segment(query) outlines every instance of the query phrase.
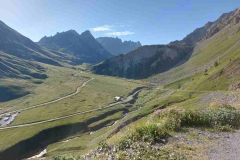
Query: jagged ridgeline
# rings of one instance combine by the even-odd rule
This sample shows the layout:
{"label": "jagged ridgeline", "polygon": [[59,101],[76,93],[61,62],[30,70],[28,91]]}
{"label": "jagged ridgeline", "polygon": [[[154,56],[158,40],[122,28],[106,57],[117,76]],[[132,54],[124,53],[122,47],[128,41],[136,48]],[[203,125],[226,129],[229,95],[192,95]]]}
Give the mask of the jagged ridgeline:
{"label": "jagged ridgeline", "polygon": [[94,38],[90,32],[91,31],[86,31],[81,34],[79,34],[74,30],[69,30],[69,31],[58,33],[56,35],[48,37],[44,37],[37,43],[40,45],[44,47],[53,52],[60,52],[80,59],[80,63],[86,62],[89,63],[98,63],[112,56],[108,51],[104,49],[102,45]]}
{"label": "jagged ridgeline", "polygon": [[146,78],[152,75],[159,73],[164,72],[168,70],[182,62],[187,60],[191,55],[193,47],[189,45],[185,44],[170,44],[168,45],[152,45],[139,47],[139,48],[126,54],[122,54],[118,56],[113,57],[99,64],[95,65],[92,69],[94,73],[112,76],[124,77],[126,78],[137,79]]}
{"label": "jagged ridgeline", "polygon": [[[222,14],[216,21],[212,22],[208,22],[202,27],[196,29],[180,41],[174,41],[167,45],[152,45],[140,47],[135,50],[123,55],[116,56],[109,59],[93,67],[92,70],[94,73],[98,74],[128,78],[135,79],[147,78],[155,74],[162,73],[172,68],[185,62],[190,58],[191,54],[195,54],[200,49],[208,43],[208,41],[212,41],[212,40],[217,33],[221,33],[227,27],[230,29],[238,24],[240,20],[240,8],[235,10],[227,13]],[[209,55],[213,53],[208,53]],[[193,66],[189,68],[194,68]]]}
{"label": "jagged ridgeline", "polygon": [[140,42],[138,41],[139,42],[127,41],[123,41],[120,39],[116,37],[117,38],[109,37],[100,37],[95,39],[108,51],[112,54],[115,55],[127,53],[131,51],[136,49],[137,48],[142,46]]}

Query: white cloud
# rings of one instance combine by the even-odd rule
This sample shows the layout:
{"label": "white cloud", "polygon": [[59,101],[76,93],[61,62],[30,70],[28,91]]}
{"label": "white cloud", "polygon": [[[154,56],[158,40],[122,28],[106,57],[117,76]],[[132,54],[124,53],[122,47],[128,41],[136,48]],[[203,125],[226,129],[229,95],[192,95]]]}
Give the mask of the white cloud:
{"label": "white cloud", "polygon": [[123,28],[124,27],[129,27],[131,25],[118,25]]}
{"label": "white cloud", "polygon": [[111,29],[112,27],[108,25],[103,25],[105,26],[99,26],[94,28],[90,28],[94,31],[109,31],[113,29]]}
{"label": "white cloud", "polygon": [[112,26],[117,27],[122,27],[120,28],[129,27],[131,26],[129,24],[117,23],[116,23]]}
{"label": "white cloud", "polygon": [[105,25],[92,28],[91,29],[91,30],[96,32],[101,31],[114,31],[114,27],[115,29],[121,27],[122,28],[131,26],[128,24],[123,24],[119,23],[117,24],[118,23],[111,25]]}
{"label": "white cloud", "polygon": [[121,36],[130,35],[134,34],[134,32],[126,31],[122,32],[110,32],[105,35],[112,36]]}

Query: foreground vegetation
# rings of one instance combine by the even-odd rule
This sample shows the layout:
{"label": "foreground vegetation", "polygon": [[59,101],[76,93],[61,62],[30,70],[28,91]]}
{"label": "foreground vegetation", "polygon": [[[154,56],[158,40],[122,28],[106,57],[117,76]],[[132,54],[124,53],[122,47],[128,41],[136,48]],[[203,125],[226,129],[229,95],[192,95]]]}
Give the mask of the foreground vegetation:
{"label": "foreground vegetation", "polygon": [[[175,134],[179,132],[185,132],[185,129],[195,127],[212,131],[231,131],[238,127],[238,123],[239,115],[237,110],[230,106],[218,103],[205,102],[204,96],[208,96],[209,92],[199,91],[170,90],[156,89],[146,89],[140,92],[137,97],[137,101],[127,104],[127,107],[137,111],[128,113],[126,117],[118,121],[113,127],[100,129],[95,134],[83,136],[63,144],[56,144],[49,147],[50,153],[45,155],[50,159],[51,155],[61,155],[54,158],[62,158],[71,157],[76,159],[81,157],[87,153],[91,153],[86,157],[90,156],[99,155],[96,159],[100,159],[102,155],[102,159],[106,158],[106,153],[98,150],[102,147],[106,145],[106,143],[101,143],[100,147],[92,152],[89,151],[97,146],[95,145],[87,149],[73,150],[69,149],[72,147],[82,146],[83,141],[90,144],[94,141],[99,143],[106,139],[107,145],[105,151],[109,153],[115,154],[118,147],[119,154],[129,152],[130,148],[126,147],[121,149],[120,148],[130,141],[134,148],[139,148],[143,147],[141,156],[148,155],[148,149],[145,153],[145,145],[149,149],[157,145],[164,146],[164,151],[162,148],[156,151],[163,155],[171,155],[175,149],[180,151],[173,154],[188,154],[191,156],[196,153],[196,149],[200,153],[201,149],[184,144],[178,144],[168,145],[168,140]],[[230,125],[222,123],[228,118],[233,117],[234,121]],[[151,130],[160,132],[154,137],[149,134]],[[151,116],[155,110],[165,114]],[[57,148],[56,152],[52,152],[50,148]],[[223,112],[226,117],[220,121]],[[216,119],[212,119],[215,115],[219,115]],[[192,116],[192,117],[189,121],[187,115]],[[206,104],[209,108],[205,108]],[[182,123],[178,123],[180,119]],[[145,131],[149,129],[149,133]],[[65,150],[59,151],[64,148]],[[202,157],[199,155],[194,155],[197,156]]]}
{"label": "foreground vegetation", "polygon": [[[79,159],[86,159],[90,158],[95,159],[106,159],[110,157],[117,159],[180,159],[192,159],[194,155],[189,152],[194,150],[194,147],[186,145],[176,147],[179,149],[174,148],[164,147],[168,140],[174,134],[190,127],[200,127],[201,129],[205,129],[216,132],[217,131],[231,131],[238,128],[240,125],[240,113],[234,108],[230,106],[223,105],[219,105],[203,110],[187,110],[176,108],[171,108],[160,110],[156,110],[148,119],[144,124],[142,120],[135,128],[131,128],[124,136],[116,138],[112,138],[106,142],[102,142],[97,149],[93,151],[89,154],[82,157],[78,156]],[[62,160],[65,156],[55,156],[54,159]]]}

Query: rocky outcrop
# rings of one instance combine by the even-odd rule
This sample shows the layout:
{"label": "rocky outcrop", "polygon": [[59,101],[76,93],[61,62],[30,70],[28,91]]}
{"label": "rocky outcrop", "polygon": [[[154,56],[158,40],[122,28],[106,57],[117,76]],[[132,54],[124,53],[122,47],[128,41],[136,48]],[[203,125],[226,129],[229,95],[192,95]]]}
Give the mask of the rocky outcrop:
{"label": "rocky outcrop", "polygon": [[218,72],[209,78],[211,79],[211,80],[219,78],[221,76],[223,76],[229,79],[232,78],[236,77],[240,75],[240,58],[237,59],[233,60],[232,60],[223,68]]}
{"label": "rocky outcrop", "polygon": [[176,40],[178,41],[174,41],[169,44],[172,44],[180,43],[195,44],[197,42],[206,35],[210,26],[210,24],[211,24],[213,23],[209,22],[207,24],[202,27],[196,29],[191,33],[189,34],[180,41]]}
{"label": "rocky outcrop", "polygon": [[77,32],[73,30],[69,30],[69,31],[58,33],[56,35],[49,37],[44,37],[37,43],[51,50],[58,52],[60,51],[71,55],[80,58],[82,62],[93,63],[97,63],[102,61],[112,56],[109,52],[104,49],[101,44],[99,44],[95,38],[94,38],[90,32],[91,31],[86,31],[81,34],[81,35],[77,33]]}
{"label": "rocky outcrop", "polygon": [[112,54],[115,55],[127,53],[137,48],[142,46],[140,42],[126,41],[122,42],[122,40],[116,37],[117,38],[109,37],[100,37],[96,39],[104,48]]}
{"label": "rocky outcrop", "polygon": [[142,46],[137,49],[126,54],[113,57],[93,67],[92,70],[94,73],[99,74],[128,78],[133,79],[137,79],[146,78],[152,75],[163,72],[167,71],[173,67],[182,60],[186,58],[192,51],[192,47],[188,45],[184,44],[172,44],[168,45],[158,45]]}
{"label": "rocky outcrop", "polygon": [[240,90],[240,82],[237,82],[237,83],[230,85],[230,86],[228,90]]}
{"label": "rocky outcrop", "polygon": [[207,39],[213,36],[220,31],[225,27],[228,25],[232,25],[231,26],[238,24],[240,20],[240,8],[237,9],[228,13],[225,13],[220,16],[216,21],[207,23],[202,27],[196,29],[181,40],[179,42],[178,40],[176,41],[171,42],[171,44],[177,43],[181,43],[194,44],[200,40],[203,39]]}
{"label": "rocky outcrop", "polygon": [[230,26],[232,26],[238,24],[240,20],[240,8],[239,8],[227,13],[222,14],[218,19],[211,24],[205,37],[206,39],[211,37],[213,36],[224,28],[229,25]]}

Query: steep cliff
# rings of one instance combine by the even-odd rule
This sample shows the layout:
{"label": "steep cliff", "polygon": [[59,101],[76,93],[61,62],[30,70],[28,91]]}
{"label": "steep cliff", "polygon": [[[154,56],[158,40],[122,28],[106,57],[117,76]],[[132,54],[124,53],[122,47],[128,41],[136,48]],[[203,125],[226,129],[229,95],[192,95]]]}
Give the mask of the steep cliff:
{"label": "steep cliff", "polygon": [[149,77],[149,76],[166,71],[170,69],[183,60],[191,54],[192,48],[191,46],[183,44],[172,44],[170,45],[158,45],[142,46],[137,49],[126,54],[113,57],[99,64],[94,66],[92,69],[94,73],[112,76],[125,77],[125,78],[138,79]]}

